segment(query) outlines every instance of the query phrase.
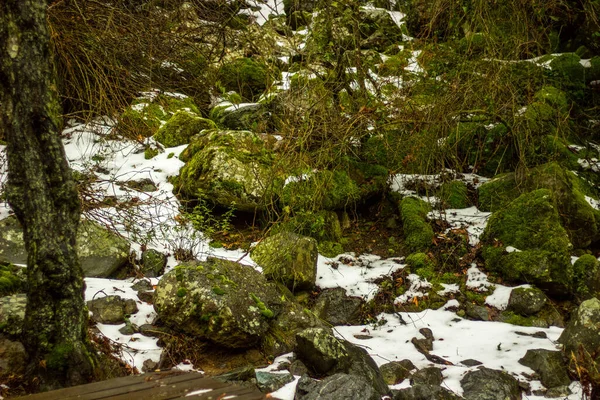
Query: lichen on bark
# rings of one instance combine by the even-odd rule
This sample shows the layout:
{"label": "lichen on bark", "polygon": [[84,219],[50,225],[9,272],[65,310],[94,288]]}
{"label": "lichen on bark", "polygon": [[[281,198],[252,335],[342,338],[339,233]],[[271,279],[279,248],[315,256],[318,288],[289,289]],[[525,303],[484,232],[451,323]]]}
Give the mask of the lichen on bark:
{"label": "lichen on bark", "polygon": [[[6,198],[22,226],[27,254],[28,301],[22,338],[29,357],[27,376],[36,378],[42,389],[79,384],[91,380],[94,372],[94,358],[87,335],[87,315],[83,295],[84,286],[82,270],[76,252],[76,234],[79,221],[80,207],[76,187],[71,175],[60,137],[60,110],[54,77],[46,18],[47,1],[41,0],[5,0],[0,3],[0,43],[4,43],[0,48],[0,131],[6,135],[8,167],[8,178],[6,186]],[[53,368],[46,368],[49,361]]]}

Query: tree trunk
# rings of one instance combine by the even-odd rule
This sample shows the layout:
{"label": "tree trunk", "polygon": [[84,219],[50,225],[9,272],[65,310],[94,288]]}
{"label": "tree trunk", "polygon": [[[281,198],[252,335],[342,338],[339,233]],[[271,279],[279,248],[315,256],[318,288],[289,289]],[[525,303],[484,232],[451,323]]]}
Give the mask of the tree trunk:
{"label": "tree trunk", "polygon": [[28,301],[22,339],[29,356],[27,375],[44,389],[83,383],[93,378],[95,359],[89,343],[87,329],[87,314],[83,294],[84,288],[83,275],[76,251],[76,235],[80,214],[80,205],[76,188],[69,169],[60,137],[60,111],[51,59],[48,28],[46,22],[47,0],[0,0],[0,131],[4,132],[7,141],[8,179],[5,190],[8,201],[23,228],[25,244],[28,255]]}

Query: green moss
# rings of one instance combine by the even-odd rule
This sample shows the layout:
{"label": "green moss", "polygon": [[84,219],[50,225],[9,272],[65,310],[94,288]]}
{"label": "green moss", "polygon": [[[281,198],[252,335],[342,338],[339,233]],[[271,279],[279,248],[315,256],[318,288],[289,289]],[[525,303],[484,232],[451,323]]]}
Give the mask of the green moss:
{"label": "green moss", "polygon": [[70,359],[74,351],[74,347],[73,344],[67,343],[63,343],[57,345],[52,348],[51,352],[47,355],[46,360],[46,367],[52,370],[57,371],[64,371],[69,365]]}
{"label": "green moss", "polygon": [[465,208],[469,206],[469,202],[467,185],[461,181],[452,181],[442,184],[439,189],[438,196],[443,202],[446,208],[457,209]]}
{"label": "green moss", "polygon": [[163,125],[159,128],[158,132],[154,135],[155,140],[167,147],[174,147],[189,143],[191,137],[199,133],[204,130],[217,128],[214,122],[208,119],[202,118],[186,111],[178,111]]}
{"label": "green moss", "polygon": [[310,172],[306,178],[295,182],[288,183],[282,190],[280,198],[283,205],[288,206],[295,211],[308,211],[324,209],[331,210],[343,209],[353,205],[359,200],[361,191],[356,182],[351,178],[347,172],[338,170],[334,171],[325,170],[314,173]]}
{"label": "green moss", "polygon": [[[539,189],[522,195],[501,210],[492,215],[482,236],[483,256],[486,261],[486,267],[491,270],[499,271],[505,279],[512,281],[533,283],[562,294],[570,287],[572,280],[572,271],[569,254],[571,247],[567,233],[561,225],[557,209],[554,205],[551,191],[544,189]],[[520,251],[505,253],[506,246],[512,246]]]}
{"label": "green moss", "polygon": [[185,287],[181,287],[177,289],[176,295],[181,298],[185,296],[187,293],[187,289]]}
{"label": "green moss", "polygon": [[318,243],[318,249],[319,253],[326,257],[334,257],[344,252],[344,249],[341,243],[337,242],[325,241]]}
{"label": "green moss", "polygon": [[274,228],[275,232],[284,231],[292,232],[311,237],[315,239],[319,242],[336,242],[340,240],[342,236],[342,229],[336,212],[324,210],[318,211],[301,211],[297,212],[291,217]]}
{"label": "green moss", "polygon": [[563,111],[568,111],[569,105],[566,95],[564,92],[552,86],[544,86],[535,94],[534,99],[541,102],[545,103],[558,110]]}
{"label": "green moss", "polygon": [[585,83],[585,69],[580,62],[580,57],[574,53],[565,53],[553,58],[549,65],[551,69],[550,75],[566,87],[570,89],[579,89],[584,87]]}
{"label": "green moss", "polygon": [[144,151],[144,158],[147,160],[151,159],[158,155],[160,153],[159,149],[152,147],[147,147]]}
{"label": "green moss", "polygon": [[268,308],[260,299],[260,298],[253,293],[250,293],[250,296],[260,311],[261,314],[266,318],[270,319],[274,317],[274,315],[273,311]]}
{"label": "green moss", "polygon": [[428,222],[426,217],[431,208],[429,204],[419,199],[411,197],[405,197],[400,203],[400,213],[402,221],[405,240],[405,246],[412,252],[421,252],[426,250],[431,246],[434,235],[433,230]]}
{"label": "green moss", "polygon": [[466,289],[462,291],[469,302],[475,304],[480,305],[480,306],[485,304],[485,301],[488,294],[475,291]]}
{"label": "green moss", "polygon": [[0,266],[0,297],[6,296],[20,292],[26,290],[26,282],[25,271],[23,268],[15,266],[11,264],[4,264]]}
{"label": "green moss", "polygon": [[221,85],[228,91],[234,91],[240,94],[246,99],[250,100],[257,99],[265,90],[270,80],[268,67],[264,64],[252,58],[240,58],[227,62],[219,69],[218,78]]}
{"label": "green moss", "polygon": [[217,295],[224,295],[226,292],[224,290],[217,286],[213,286],[215,287],[212,287],[212,292]]}
{"label": "green moss", "polygon": [[406,258],[406,262],[410,269],[423,278],[424,278],[431,282],[437,274],[435,270],[436,265],[435,260],[430,257],[424,253],[412,253]]}
{"label": "green moss", "polygon": [[532,326],[536,326],[534,323],[535,317],[528,317],[522,316],[511,311],[503,311],[499,321],[506,323],[514,325],[530,327]]}
{"label": "green moss", "polygon": [[574,291],[579,299],[588,299],[597,295],[598,289],[600,289],[598,286],[599,264],[598,260],[593,255],[585,254],[578,258],[573,265],[574,283]]}

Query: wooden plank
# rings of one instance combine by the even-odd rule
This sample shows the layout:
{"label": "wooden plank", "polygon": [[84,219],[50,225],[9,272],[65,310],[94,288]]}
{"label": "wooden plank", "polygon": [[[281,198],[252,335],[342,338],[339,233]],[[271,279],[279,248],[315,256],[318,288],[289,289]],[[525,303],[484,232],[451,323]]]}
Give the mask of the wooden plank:
{"label": "wooden plank", "polygon": [[201,378],[204,379],[203,375],[198,373],[194,373],[179,371],[162,372],[129,376],[112,379],[63,389],[20,397],[17,399],[28,400],[49,400],[79,398],[83,395],[101,392],[105,390],[109,390],[116,387],[127,387],[142,383],[154,386],[163,383],[174,383]]}
{"label": "wooden plank", "polygon": [[225,388],[232,385],[213,380],[200,375],[197,379],[191,379],[184,381],[173,382],[174,380],[165,379],[154,382],[150,385],[146,384],[140,384],[124,387],[119,387],[88,395],[78,396],[77,399],[82,400],[98,400],[103,399],[130,400],[132,397],[149,400],[168,399],[182,395],[192,390],[205,389],[216,389]]}

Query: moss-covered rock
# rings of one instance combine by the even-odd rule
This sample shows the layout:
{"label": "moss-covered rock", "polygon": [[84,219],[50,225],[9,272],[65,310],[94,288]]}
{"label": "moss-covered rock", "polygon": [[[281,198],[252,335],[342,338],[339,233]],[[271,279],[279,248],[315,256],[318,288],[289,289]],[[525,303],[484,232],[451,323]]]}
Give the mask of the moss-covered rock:
{"label": "moss-covered rock", "polygon": [[316,278],[318,253],[316,240],[311,238],[288,232],[282,232],[266,238],[259,243],[252,251],[251,256],[256,263],[263,268],[263,273],[267,279],[282,283],[292,291],[300,290],[313,289]]}
{"label": "moss-covered rock", "polygon": [[342,237],[342,230],[338,215],[335,211],[322,210],[317,211],[301,211],[297,212],[287,220],[281,223],[275,230],[283,230],[311,237],[320,242],[332,241],[333,242],[339,241]]}
{"label": "moss-covered rock", "polygon": [[126,317],[130,315],[138,312],[137,303],[131,299],[124,299],[119,296],[111,295],[92,300],[87,302],[88,309],[93,313],[92,319],[97,322],[107,324],[120,324],[124,322]]}
{"label": "moss-covered rock", "polygon": [[594,371],[600,361],[600,334],[600,301],[596,298],[592,298],[581,303],[576,312],[572,315],[571,319],[557,341],[564,346],[563,351],[569,363],[570,368],[575,369],[584,368]]}
{"label": "moss-covered rock", "polygon": [[0,333],[5,334],[11,337],[19,337],[22,332],[27,302],[27,296],[24,294],[13,294],[15,295],[5,296],[0,298]]}
{"label": "moss-covered rock", "polygon": [[355,181],[351,178],[347,172],[339,170],[332,171],[326,170],[304,174],[299,178],[292,180],[285,185],[281,192],[280,198],[283,206],[287,206],[296,211],[304,211],[325,209],[328,210],[340,210],[355,205],[360,198],[361,190]]}
{"label": "moss-covered rock", "polygon": [[[551,191],[544,189],[540,189],[522,195],[502,209],[492,215],[481,238],[483,249],[482,253],[488,269],[499,273],[508,281],[531,283],[556,295],[568,296],[573,282],[573,272],[570,260],[571,245],[566,231],[561,225],[558,211],[554,204]],[[507,251],[508,246],[513,247]]]}
{"label": "moss-covered rock", "polygon": [[427,219],[427,214],[431,208],[429,204],[419,199],[411,197],[406,197],[400,202],[399,206],[405,240],[405,246],[412,252],[423,252],[431,246],[434,235],[433,230]]}
{"label": "moss-covered rock", "polygon": [[436,265],[435,259],[424,253],[420,252],[416,253],[413,253],[406,257],[406,262],[409,267],[411,272],[415,273],[421,277],[426,279],[430,281],[435,277],[436,273],[435,269]]}
{"label": "moss-covered rock", "polygon": [[545,306],[548,299],[542,291],[533,287],[528,288],[522,287],[520,288],[516,288],[511,291],[507,307],[507,311],[513,311],[520,315],[527,316],[535,314],[539,312]]}
{"label": "moss-covered rock", "polygon": [[516,174],[512,173],[502,175],[482,185],[479,189],[479,209],[486,211],[496,211],[503,208],[521,194],[537,189],[548,189],[551,193],[553,202],[559,212],[561,223],[566,230],[573,245],[578,248],[583,248],[598,240],[600,233],[600,213],[591,206],[585,199],[585,195],[588,190],[586,184],[570,171],[563,169],[558,163],[549,163],[532,168],[525,179],[517,180]]}
{"label": "moss-covered rock", "polygon": [[339,325],[356,325],[360,323],[360,313],[366,302],[360,297],[347,296],[345,289],[341,288],[325,289],[317,299],[312,309],[317,316],[330,324],[334,326]]}
{"label": "moss-covered rock", "polygon": [[248,100],[257,100],[270,83],[269,69],[267,65],[253,58],[244,58],[235,59],[224,63],[218,71],[218,76],[219,82],[227,91],[234,91],[238,93],[244,98]]}
{"label": "moss-covered rock", "polygon": [[[90,277],[108,277],[128,262],[130,246],[126,239],[92,221],[84,220],[80,224],[77,237],[77,248],[84,275]],[[0,261],[18,264],[27,264],[27,258],[22,230],[16,218],[10,217],[0,221]]]}
{"label": "moss-covered rock", "polygon": [[263,132],[272,130],[272,124],[271,112],[266,104],[256,103],[245,103],[240,105],[218,106],[214,107],[210,112],[210,118],[220,127],[225,129],[240,130],[249,130],[255,132]]}
{"label": "moss-covered rock", "polygon": [[167,147],[174,147],[189,143],[191,137],[207,129],[214,129],[216,126],[213,121],[200,117],[196,114],[185,111],[178,111],[162,125],[154,136],[155,140]]}
{"label": "moss-covered rock", "polygon": [[574,275],[574,289],[576,296],[580,299],[587,299],[598,296],[600,293],[600,273],[599,262],[593,255],[585,254],[577,259],[573,265]]}
{"label": "moss-covered rock", "polygon": [[566,87],[570,89],[580,89],[584,87],[585,83],[585,69],[580,62],[581,58],[575,53],[565,53],[555,57],[550,61],[549,65],[551,69],[551,75],[564,85]]}
{"label": "moss-covered rock", "polygon": [[446,208],[455,209],[468,208],[470,205],[468,194],[468,189],[466,184],[462,181],[450,181],[442,184],[439,188],[438,192],[438,196],[442,201]]}
{"label": "moss-covered rock", "polygon": [[165,324],[181,332],[207,340],[229,348],[247,348],[258,344],[268,330],[271,320],[279,315],[283,303],[274,285],[268,283],[262,275],[250,267],[224,260],[210,258],[205,262],[184,264],[176,267],[161,278],[155,292],[154,307],[160,318]]}
{"label": "moss-covered rock", "polygon": [[234,207],[238,210],[251,212],[264,208],[263,197],[270,189],[273,179],[271,171],[273,156],[271,152],[265,148],[265,144],[256,134],[246,131],[225,131],[215,130],[205,132],[202,136],[195,138],[182,155],[181,159],[186,162],[175,182],[176,191],[191,199],[198,198],[206,199],[214,204],[229,208]]}
{"label": "moss-covered rock", "polygon": [[182,111],[199,114],[199,109],[191,98],[183,96],[173,96],[165,94],[161,94],[150,99],[144,98],[135,100],[133,104],[123,112],[119,119],[117,129],[121,134],[127,137],[149,137],[155,134],[161,126],[177,112]]}
{"label": "moss-covered rock", "polygon": [[551,388],[559,386],[567,386],[571,384],[568,374],[564,357],[560,351],[555,351],[544,349],[528,349],[524,357],[519,360],[519,363],[528,367],[529,367],[539,374],[542,384],[547,388]]}
{"label": "moss-covered rock", "polygon": [[0,265],[0,297],[26,291],[27,280],[25,268],[19,267],[9,263]]}

